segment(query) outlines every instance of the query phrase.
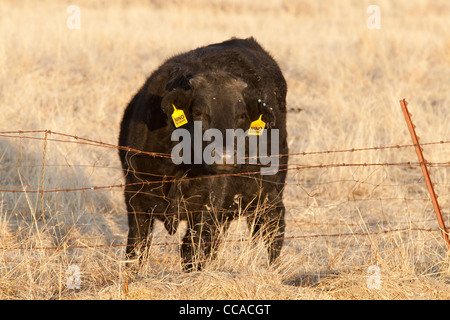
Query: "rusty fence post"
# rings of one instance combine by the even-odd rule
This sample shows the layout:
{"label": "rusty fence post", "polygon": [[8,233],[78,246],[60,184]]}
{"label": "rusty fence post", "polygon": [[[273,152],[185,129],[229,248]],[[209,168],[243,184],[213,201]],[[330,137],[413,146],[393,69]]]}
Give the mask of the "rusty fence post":
{"label": "rusty fence post", "polygon": [[417,136],[415,131],[415,127],[412,122],[410,113],[407,108],[407,103],[405,99],[399,101],[402,108],[411,136],[420,164],[428,189],[437,218],[438,222],[448,249],[450,250],[450,246],[449,233],[445,225],[445,222],[441,212],[441,209],[438,203],[436,195],[434,189],[434,185],[431,181],[427,166],[427,162],[424,158],[419,142],[419,138]]}

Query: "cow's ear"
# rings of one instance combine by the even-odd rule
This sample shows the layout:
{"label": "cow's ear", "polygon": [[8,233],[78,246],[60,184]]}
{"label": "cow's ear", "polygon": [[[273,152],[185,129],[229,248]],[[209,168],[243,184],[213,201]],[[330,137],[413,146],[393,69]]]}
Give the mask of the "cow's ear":
{"label": "cow's ear", "polygon": [[161,108],[168,118],[170,119],[172,114],[174,111],[174,105],[178,109],[182,110],[185,112],[187,112],[192,101],[192,90],[174,89],[165,95],[162,100],[161,104]]}
{"label": "cow's ear", "polygon": [[242,92],[244,90],[248,87],[248,84],[246,82],[239,78],[235,77],[236,78],[232,81],[234,81],[233,83],[236,88],[240,91]]}
{"label": "cow's ear", "polygon": [[264,103],[260,101],[258,101],[258,108],[261,115],[262,113],[262,119],[266,124],[268,129],[274,127],[276,122],[276,116],[273,107]]}
{"label": "cow's ear", "polygon": [[199,88],[203,86],[203,85],[207,83],[207,81],[204,75],[200,74],[201,75],[197,75],[189,79],[189,84],[192,89]]}

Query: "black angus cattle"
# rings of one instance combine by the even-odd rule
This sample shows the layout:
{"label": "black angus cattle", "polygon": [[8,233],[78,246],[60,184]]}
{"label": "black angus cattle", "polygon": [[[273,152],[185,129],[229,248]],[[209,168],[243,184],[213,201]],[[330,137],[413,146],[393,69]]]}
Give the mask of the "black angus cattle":
{"label": "black angus cattle", "polygon": [[[184,149],[179,155],[191,160],[176,164],[170,156],[174,147],[180,143],[171,137],[174,130],[184,129],[195,136],[195,124],[201,122],[201,134],[214,127],[226,137],[226,129],[249,129],[251,123],[260,117],[266,124],[267,149],[271,150],[273,131],[278,129],[277,154],[288,155],[288,148],[286,138],[286,82],[276,62],[253,38],[243,39],[233,38],[224,42],[203,47],[172,57],[154,71],[126,108],[120,130],[119,145],[123,147],[119,152],[126,179],[125,198],[128,214],[129,230],[126,256],[129,261],[139,257],[140,249],[150,244],[154,218],[161,220],[170,234],[176,233],[179,220],[187,220],[187,231],[182,242],[180,252],[185,270],[201,269],[202,262],[213,257],[221,234],[235,217],[246,215],[252,238],[264,239],[268,249],[270,264],[277,259],[282,248],[285,226],[284,218],[285,212],[282,197],[286,173],[287,156],[276,157],[280,169],[274,174],[261,175],[262,163],[250,163],[248,144],[245,149],[246,163],[236,161],[236,151],[212,149],[210,155],[221,161],[210,163],[193,159],[199,154]],[[176,129],[172,116],[175,109],[182,110],[187,122]],[[205,147],[208,139],[203,139],[201,148]]]}

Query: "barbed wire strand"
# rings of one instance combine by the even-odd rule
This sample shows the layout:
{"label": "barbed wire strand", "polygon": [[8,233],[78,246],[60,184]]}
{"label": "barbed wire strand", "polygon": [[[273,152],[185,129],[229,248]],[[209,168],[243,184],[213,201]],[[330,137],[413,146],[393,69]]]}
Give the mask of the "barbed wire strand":
{"label": "barbed wire strand", "polygon": [[[441,228],[417,228],[405,227],[405,228],[386,230],[367,232],[352,232],[344,233],[322,234],[292,236],[279,238],[285,240],[296,240],[312,238],[346,237],[380,235],[401,232],[421,231],[424,232],[442,232]],[[90,245],[86,244],[80,245],[68,245],[64,242],[62,245],[56,246],[39,247],[31,245],[27,246],[11,247],[3,247],[2,250],[60,250],[75,249],[98,248],[106,248],[127,247],[129,244],[94,244]],[[148,245],[148,247],[157,246],[177,246],[185,244],[189,245],[197,243],[193,242],[160,242],[158,243],[152,243]],[[221,243],[244,242],[252,241],[251,238],[241,238],[239,239],[225,239],[220,241]],[[202,242],[202,244],[210,244],[216,242]],[[111,237],[104,237],[107,239],[111,239]],[[80,238],[79,240],[84,238]]]}
{"label": "barbed wire strand", "polygon": [[[43,162],[42,167],[52,165],[45,164],[46,147],[48,142],[73,143],[127,151],[137,154],[149,155],[153,157],[172,158],[171,154],[154,152],[148,152],[128,147],[120,146],[73,135],[47,130],[20,130],[18,131],[0,131],[0,137],[9,138],[14,138],[44,141]],[[42,168],[42,186],[21,186],[21,189],[6,189],[0,185],[0,192],[23,193],[40,193],[38,194],[61,192],[71,192],[120,188],[136,185],[145,185],[193,180],[219,178],[233,176],[239,176],[251,178],[255,175],[259,175],[261,171],[219,174],[177,179],[149,181],[143,181],[102,186],[96,186],[72,188],[54,188],[38,189],[43,186],[45,169]],[[420,162],[408,162],[360,163],[338,163],[311,165],[298,163],[278,164],[283,168],[277,168],[277,171],[351,167],[394,166],[421,166]],[[441,231],[441,229],[414,228],[408,227],[398,229],[369,232],[359,232],[327,234],[319,234],[285,237],[286,240],[294,240],[310,238],[356,236],[366,236],[409,231],[424,231],[428,232]],[[346,153],[415,147],[414,143],[413,144],[395,145],[334,150],[281,154],[277,157],[316,155],[336,153]],[[44,249],[53,250],[83,248],[120,247],[127,246],[126,244],[84,245],[69,246],[65,244],[61,246],[46,247],[22,246],[9,248],[3,247],[2,250],[19,250],[32,249],[39,250]],[[376,201],[403,200],[407,201],[416,200],[428,200],[430,199],[399,198],[357,199],[348,199],[344,201]],[[426,162],[427,166],[440,168],[445,167],[450,167],[450,162]],[[421,146],[448,144],[450,141],[441,140],[433,142],[421,143]],[[150,244],[151,246],[180,245],[180,243],[172,243],[162,242]],[[64,166],[81,166],[98,168],[103,166],[68,164]],[[135,172],[131,169],[129,171],[135,174],[145,174],[163,177],[149,173]],[[74,140],[50,138],[50,135],[57,136]],[[99,239],[117,239],[121,237],[99,237]],[[224,240],[230,242],[235,242],[249,241],[241,239],[239,240]],[[30,134],[44,134],[44,137],[30,136]],[[8,165],[0,164],[2,166],[18,167],[22,165]],[[38,190],[27,190],[31,187],[36,187]],[[153,213],[157,215],[166,213]],[[146,193],[155,196],[157,194]],[[273,203],[270,207],[276,207]],[[303,206],[308,208],[311,206]]]}

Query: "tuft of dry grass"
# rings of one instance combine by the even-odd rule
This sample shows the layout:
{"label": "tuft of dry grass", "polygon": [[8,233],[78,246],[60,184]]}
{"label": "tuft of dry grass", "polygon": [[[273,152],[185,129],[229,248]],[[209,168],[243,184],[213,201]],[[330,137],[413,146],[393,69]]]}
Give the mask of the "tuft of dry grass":
{"label": "tuft of dry grass", "polygon": [[[383,149],[336,153],[301,154],[321,151],[412,144],[398,101],[406,97],[422,142],[449,141],[450,25],[450,4],[446,1],[309,1],[220,1],[192,0],[188,5],[183,1],[76,1],[81,11],[81,29],[69,30],[66,24],[68,3],[59,1],[7,1],[0,2],[0,131],[49,130],[117,145],[119,125],[125,106],[147,77],[163,60],[179,52],[230,38],[254,36],[278,61],[288,82],[288,107],[304,109],[288,115],[288,139],[292,165],[403,163],[417,160],[413,148]],[[91,189],[90,187],[120,185],[123,181],[117,150],[49,134],[45,142],[43,132],[0,135],[0,299],[450,299],[450,255],[442,240],[437,224],[419,168],[415,166],[338,166],[290,170],[284,196],[287,212],[286,240],[279,263],[271,268],[267,264],[266,250],[262,244],[250,245],[244,219],[233,223],[214,261],[210,262],[202,272],[183,273],[176,243],[181,241],[183,229],[169,237],[160,223],[156,225],[153,241],[146,261],[137,274],[124,268],[124,246],[128,232],[122,188]],[[448,166],[431,167],[432,177],[445,217],[449,221]],[[424,146],[425,157],[431,162],[446,162],[450,155],[448,143]],[[380,5],[381,30],[368,30],[366,8],[372,4]],[[80,289],[69,289],[70,265],[80,268]],[[380,289],[369,288],[370,266],[379,267]],[[82,188],[78,191],[35,193],[29,191]]]}

